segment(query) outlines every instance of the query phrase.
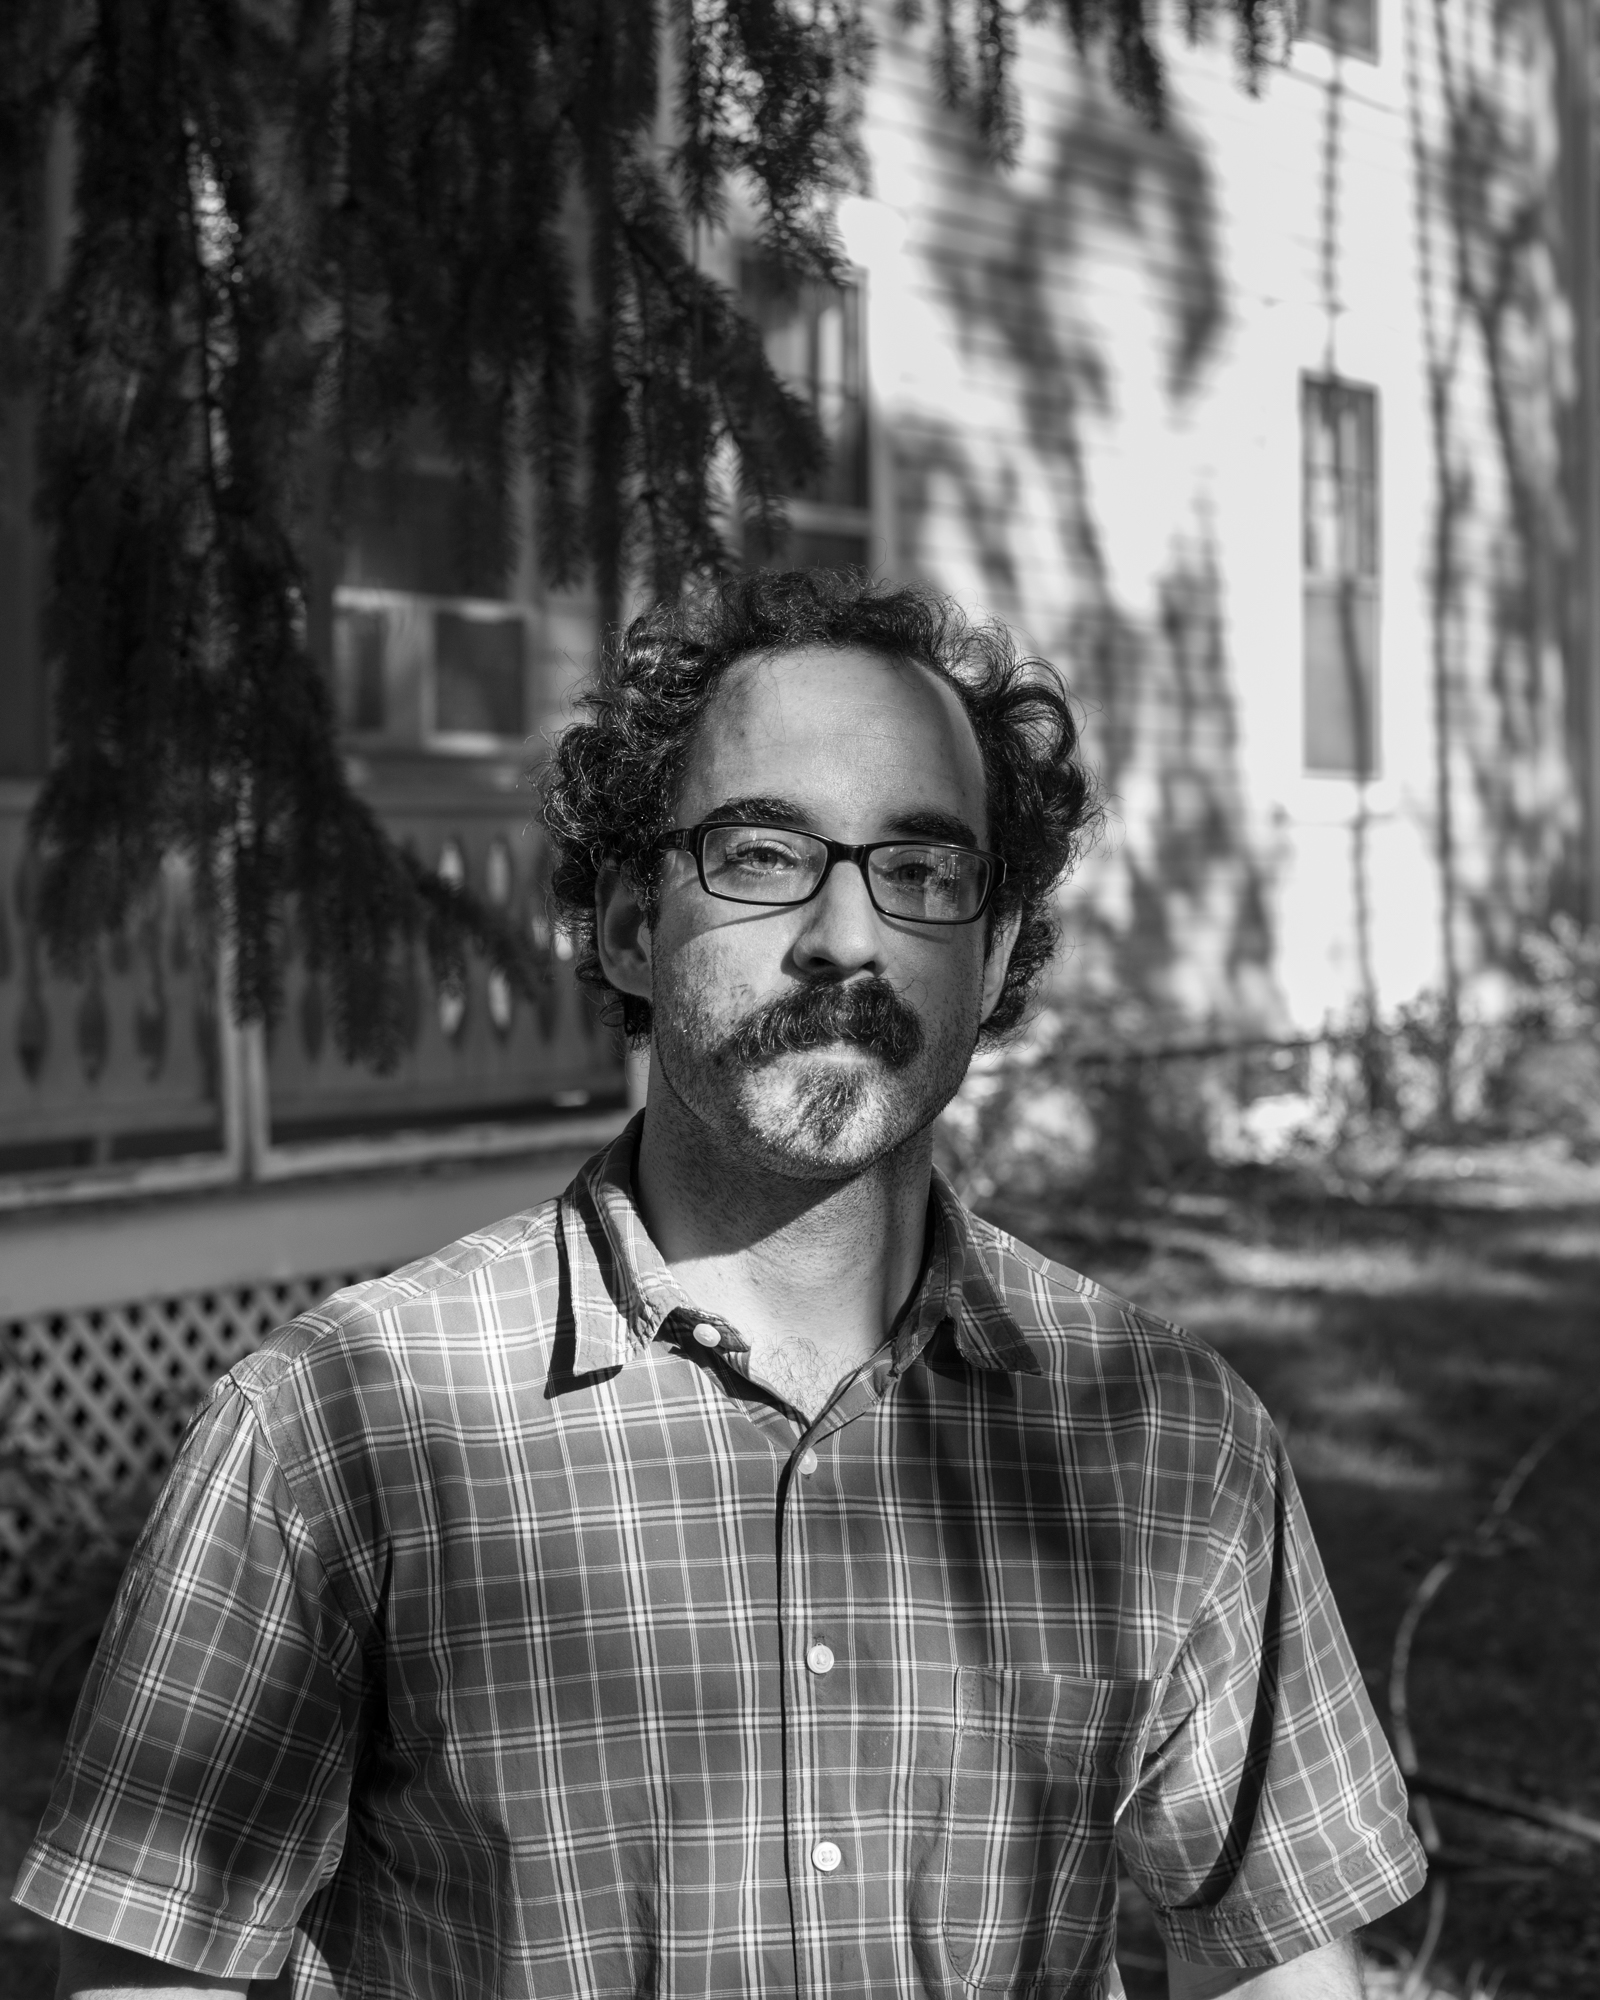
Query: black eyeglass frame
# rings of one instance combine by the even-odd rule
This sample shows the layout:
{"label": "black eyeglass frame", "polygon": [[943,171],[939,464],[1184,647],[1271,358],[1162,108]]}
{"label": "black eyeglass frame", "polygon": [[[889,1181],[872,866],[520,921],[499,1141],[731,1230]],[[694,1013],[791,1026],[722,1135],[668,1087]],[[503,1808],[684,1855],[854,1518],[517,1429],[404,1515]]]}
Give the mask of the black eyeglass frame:
{"label": "black eyeglass frame", "polygon": [[[711,819],[686,828],[671,829],[660,837],[659,846],[693,854],[701,887],[712,897],[747,908],[800,908],[821,894],[835,865],[847,860],[859,868],[873,908],[891,921],[923,924],[935,927],[958,927],[978,921],[989,909],[1006,876],[1006,862],[989,851],[953,843],[903,837],[853,845],[799,828],[778,826],[758,821],[735,821]],[[815,887],[805,897],[769,903],[731,895],[712,887],[705,872],[704,847],[710,834],[737,827],[791,834],[815,841],[826,850],[826,860]],[[924,846],[969,855],[988,863],[990,876],[976,909],[968,916],[953,918],[914,917],[882,907],[876,895],[867,861],[878,850]]]}

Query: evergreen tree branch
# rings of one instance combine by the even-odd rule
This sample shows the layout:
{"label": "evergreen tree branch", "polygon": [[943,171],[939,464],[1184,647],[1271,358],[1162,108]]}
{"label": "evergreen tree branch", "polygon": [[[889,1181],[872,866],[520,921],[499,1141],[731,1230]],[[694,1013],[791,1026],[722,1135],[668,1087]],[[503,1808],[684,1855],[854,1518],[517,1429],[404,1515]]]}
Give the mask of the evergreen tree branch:
{"label": "evergreen tree branch", "polygon": [[[552,583],[592,578],[608,625],[634,577],[662,596],[729,566],[735,514],[748,546],[771,547],[783,524],[782,497],[821,467],[817,418],[774,374],[753,323],[688,251],[693,232],[726,224],[733,187],[755,205],[764,251],[796,273],[840,277],[832,204],[863,179],[852,114],[872,56],[862,0],[197,0],[10,0],[0,11],[0,368],[32,368],[39,401],[40,508],[51,535],[47,648],[55,679],[55,757],[33,810],[47,944],[60,963],[79,966],[152,885],[166,855],[185,854],[233,971],[235,1012],[270,1024],[280,1012],[289,925],[328,989],[339,1048],[381,1067],[399,1054],[417,953],[444,979],[482,952],[525,992],[547,973],[503,920],[398,847],[346,778],[318,632],[326,632],[332,558],[361,469],[405,459],[420,434],[439,442],[460,476],[460,551],[510,561],[522,468],[531,473],[537,557]],[[997,160],[1015,151],[1018,23],[1050,12],[1147,115],[1159,116],[1164,76],[1143,0],[938,0],[931,52],[943,89]],[[76,228],[53,295],[38,285],[38,198],[50,130],[65,115],[77,130]],[[1282,0],[1186,0],[1191,35],[1226,8],[1248,80],[1257,76]],[[665,120],[661,34],[672,36],[675,100]]]}

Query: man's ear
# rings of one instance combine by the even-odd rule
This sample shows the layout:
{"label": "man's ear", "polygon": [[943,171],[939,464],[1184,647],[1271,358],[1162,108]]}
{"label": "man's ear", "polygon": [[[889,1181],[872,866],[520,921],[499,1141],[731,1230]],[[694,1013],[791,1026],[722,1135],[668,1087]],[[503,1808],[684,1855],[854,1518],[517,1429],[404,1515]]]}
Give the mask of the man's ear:
{"label": "man's ear", "polygon": [[987,1022],[999,1003],[1010,961],[1020,930],[1022,912],[1016,911],[997,926],[989,945],[984,968],[980,1024]]}
{"label": "man's ear", "polygon": [[604,866],[596,883],[596,948],[601,967],[613,989],[649,1001],[652,992],[651,939],[649,921],[643,899],[633,878],[614,864]]}

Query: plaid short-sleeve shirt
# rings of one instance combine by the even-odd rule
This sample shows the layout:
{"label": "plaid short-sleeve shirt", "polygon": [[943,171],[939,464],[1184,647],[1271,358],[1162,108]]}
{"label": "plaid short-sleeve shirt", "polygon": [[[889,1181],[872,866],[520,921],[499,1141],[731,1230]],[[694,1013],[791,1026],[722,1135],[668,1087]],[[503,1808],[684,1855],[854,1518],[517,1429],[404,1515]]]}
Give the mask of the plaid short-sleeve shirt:
{"label": "plaid short-sleeve shirt", "polygon": [[694,1309],[649,1241],[631,1197],[632,1127],[560,1199],[305,1313],[230,1373],[195,1422],[127,1575],[16,1897],[41,1915],[176,1964],[302,1996],[724,1996],[728,1999],[1114,1995],[1115,1852],[1121,1851],[1179,1956],[1245,1967],[1279,1961],[1346,1931],[1412,1895],[1424,1876],[1400,1784],[1342,1632],[1282,1449],[1258,1402],[1211,1350],[978,1221],[936,1183],[925,1280],[890,1340],[810,1425],[747,1378],[738,1329]]}

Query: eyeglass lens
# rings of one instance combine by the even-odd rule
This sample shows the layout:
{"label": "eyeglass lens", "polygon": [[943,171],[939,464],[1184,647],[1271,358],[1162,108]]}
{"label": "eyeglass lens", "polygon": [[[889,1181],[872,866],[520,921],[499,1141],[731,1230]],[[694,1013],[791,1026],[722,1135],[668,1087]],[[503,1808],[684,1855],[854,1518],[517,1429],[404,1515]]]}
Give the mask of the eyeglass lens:
{"label": "eyeglass lens", "polygon": [[[797,831],[751,826],[718,826],[707,831],[702,852],[704,880],[711,893],[730,900],[766,906],[804,902],[817,889],[827,865],[828,851],[824,840]],[[926,922],[967,922],[981,909],[991,869],[986,857],[962,848],[918,843],[878,846],[867,858],[868,890],[874,903],[885,914]]]}

